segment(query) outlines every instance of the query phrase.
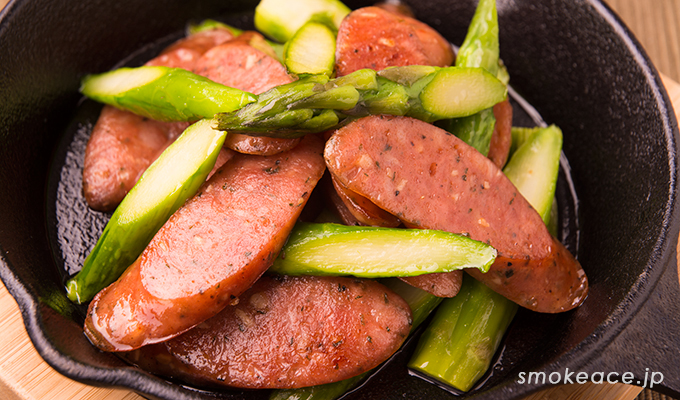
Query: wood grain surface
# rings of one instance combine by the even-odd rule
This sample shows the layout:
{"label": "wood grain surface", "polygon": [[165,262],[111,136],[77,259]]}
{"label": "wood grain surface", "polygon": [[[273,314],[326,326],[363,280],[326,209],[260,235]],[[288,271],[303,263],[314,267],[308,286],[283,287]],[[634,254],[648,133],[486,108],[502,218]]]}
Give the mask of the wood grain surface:
{"label": "wood grain surface", "polygon": [[[100,388],[85,385],[61,376],[44,362],[33,347],[26,333],[18,307],[3,285],[0,284],[0,399],[12,400],[41,399],[135,400],[144,398],[127,390]],[[664,82],[677,112],[680,108],[680,76],[680,0],[605,0],[621,17],[641,43],[656,66],[664,76]],[[620,384],[613,385],[605,384],[601,385],[587,384],[585,385],[566,385],[547,389],[530,396],[526,400],[548,399],[553,400],[609,399],[632,400],[641,392],[642,388]],[[0,10],[7,4],[7,0],[0,0]]]}

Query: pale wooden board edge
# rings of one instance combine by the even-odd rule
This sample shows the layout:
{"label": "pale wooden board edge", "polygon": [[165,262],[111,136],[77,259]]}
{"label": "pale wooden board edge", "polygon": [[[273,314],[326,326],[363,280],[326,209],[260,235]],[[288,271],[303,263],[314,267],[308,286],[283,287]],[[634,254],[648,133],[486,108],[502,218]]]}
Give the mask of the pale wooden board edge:
{"label": "pale wooden board edge", "polygon": [[[68,399],[81,400],[143,400],[141,396],[126,390],[101,388],[85,385],[62,376],[45,363],[32,345],[24,327],[18,307],[3,285],[0,285],[0,398],[11,400]],[[606,399],[633,400],[643,389],[638,387],[620,384],[589,384],[581,385],[575,384],[549,388],[527,397],[525,400],[554,399],[566,400],[579,399]],[[676,111],[677,116],[680,109],[680,84],[662,75],[663,80]]]}

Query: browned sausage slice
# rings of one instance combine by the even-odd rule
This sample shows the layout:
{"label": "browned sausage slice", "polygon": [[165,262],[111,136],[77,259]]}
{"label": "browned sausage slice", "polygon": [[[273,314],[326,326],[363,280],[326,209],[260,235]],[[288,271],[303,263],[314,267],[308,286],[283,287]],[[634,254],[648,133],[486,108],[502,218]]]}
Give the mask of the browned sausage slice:
{"label": "browned sausage slice", "polygon": [[[287,72],[286,68],[270,54],[265,53],[267,45],[260,33],[249,31],[233,40],[216,47],[207,52],[196,64],[194,72],[224,85],[256,94],[264,92],[276,86],[294,81]],[[225,141],[225,146],[235,151],[247,154],[270,155],[289,150],[299,143],[299,139],[283,139],[263,137],[256,137],[240,134],[230,134]]]}
{"label": "browned sausage slice", "polygon": [[106,351],[124,351],[168,339],[213,316],[248,288],[271,264],[283,245],[309,196],[325,169],[322,154],[323,142],[315,136],[308,136],[293,150],[272,157],[236,155],[210,178],[201,188],[198,193],[173,215],[159,231],[142,254],[117,281],[99,293],[90,304],[85,325],[85,333],[95,345]]}
{"label": "browned sausage slice", "polygon": [[496,122],[490,142],[489,150],[487,155],[500,169],[504,166],[508,158],[510,149],[512,142],[512,132],[511,134],[512,124],[513,110],[508,98],[506,100],[494,106],[493,111]]}
{"label": "browned sausage slice", "polygon": [[337,39],[336,58],[336,67],[338,76],[342,76],[363,68],[379,70],[392,66],[420,65],[449,66],[453,62],[454,56],[450,43],[428,25],[409,17],[393,13],[377,7],[365,7],[352,12],[344,19],[339,28]]}
{"label": "browned sausage slice", "polygon": [[352,377],[376,367],[396,351],[408,335],[411,322],[411,312],[407,303],[392,291],[375,281],[336,277],[271,277],[265,275],[240,297],[237,305],[228,307],[217,315],[182,335],[163,343],[140,349],[126,357],[146,370],[163,375],[180,378],[193,383],[232,386],[244,388],[295,388],[334,382]]}
{"label": "browned sausage slice", "polygon": [[194,67],[193,72],[224,85],[257,94],[261,93],[273,87],[292,82],[292,78],[288,74],[286,68],[277,60],[261,51],[256,49],[249,44],[248,37],[252,38],[257,33],[248,33],[246,38],[237,38],[209,50],[199,59]]}
{"label": "browned sausage slice", "polygon": [[446,273],[435,273],[409,277],[401,277],[400,279],[410,285],[425,291],[435,296],[449,298],[456,296],[461,288],[463,277],[463,272],[459,270]]}
{"label": "browned sausage slice", "polygon": [[580,265],[564,247],[551,237],[540,217],[493,162],[459,139],[432,125],[407,117],[371,116],[357,120],[338,130],[326,144],[325,157],[329,171],[349,188],[367,197],[379,206],[413,226],[466,234],[474,239],[491,244],[498,250],[498,257],[487,274],[469,272],[496,291],[523,306],[539,312],[562,312],[578,306],[586,297],[588,285],[586,276]]}
{"label": "browned sausage slice", "polygon": [[220,168],[227,162],[233,158],[236,153],[233,151],[225,147],[222,147],[219,152],[214,166],[207,176],[206,180],[210,179],[217,171]]}
{"label": "browned sausage slice", "polygon": [[146,63],[147,66],[164,66],[174,68],[182,68],[191,71],[199,58],[207,51],[213,47],[230,40],[234,37],[227,29],[219,28],[199,32],[178,41],[167,48],[158,56]]}
{"label": "browned sausage slice", "polygon": [[[359,226],[363,224],[357,220],[340,198],[331,180],[330,176],[326,175],[322,180],[321,185],[323,185],[327,208],[334,213],[342,224],[350,226]],[[337,222],[333,220],[332,222]]]}
{"label": "browned sausage slice", "polygon": [[333,186],[339,198],[345,205],[347,209],[354,217],[358,221],[362,224],[367,226],[396,227],[402,224],[400,219],[380,208],[368,199],[350,190],[344,185],[332,176],[331,177]]}
{"label": "browned sausage slice", "polygon": [[256,136],[252,136],[235,133],[230,133],[225,140],[224,146],[237,152],[245,154],[262,155],[273,155],[290,150],[299,143],[300,138],[275,138]]}

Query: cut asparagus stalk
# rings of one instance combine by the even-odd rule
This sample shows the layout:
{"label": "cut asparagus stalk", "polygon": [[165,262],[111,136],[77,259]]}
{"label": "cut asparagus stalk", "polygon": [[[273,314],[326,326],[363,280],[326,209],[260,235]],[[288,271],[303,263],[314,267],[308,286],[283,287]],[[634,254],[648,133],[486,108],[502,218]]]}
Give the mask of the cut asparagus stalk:
{"label": "cut asparagus stalk", "polygon": [[490,107],[505,99],[507,94],[507,87],[493,75],[479,68],[466,68],[448,67],[438,71],[431,82],[424,88],[420,96],[423,108],[433,114],[439,119],[452,118],[471,115]]}
{"label": "cut asparagus stalk", "polygon": [[[463,67],[478,67],[484,69],[496,77],[507,78],[507,69],[499,67],[499,31],[497,17],[496,0],[480,0],[477,7],[465,39],[459,50],[456,60],[456,66]],[[487,109],[470,116],[453,119],[441,124],[443,128],[452,133],[477,149],[482,154],[487,156],[496,121],[492,109]],[[507,84],[507,79],[503,84]]]}
{"label": "cut asparagus stalk", "polygon": [[416,350],[408,365],[411,370],[439,380],[463,391],[468,391],[487,370],[506,330],[519,307],[466,274],[460,291],[456,297],[448,299],[441,304],[427,329],[423,332]]}
{"label": "cut asparagus stalk", "polygon": [[490,246],[463,236],[442,231],[350,226],[333,224],[298,223],[272,267],[270,271],[287,275],[351,275],[365,278],[411,276],[421,275],[426,273],[445,272],[466,268],[477,268],[485,273],[496,257],[496,251]]}
{"label": "cut asparagus stalk", "polygon": [[353,388],[366,377],[371,374],[372,370],[361,374],[357,376],[340,381],[326,384],[300,388],[298,389],[284,389],[274,390],[270,395],[269,400],[333,400],[337,399]]}
{"label": "cut asparagus stalk", "polygon": [[345,16],[350,13],[350,9],[341,2],[337,0],[262,0],[255,10],[254,22],[257,29],[273,39],[283,43],[287,42],[307,21],[314,20],[328,22],[337,29]]}
{"label": "cut asparagus stalk", "polygon": [[90,300],[94,295],[117,279],[129,265],[133,263],[163,224],[188,198],[194,195],[213,167],[226,136],[226,132],[217,131],[211,128],[209,120],[202,120],[192,125],[172,144],[163,153],[145,172],[114,212],[97,243],[86,259],[80,272],[67,281],[66,288],[69,299],[80,304]]}
{"label": "cut asparagus stalk", "polygon": [[503,171],[520,192],[539,213],[546,224],[550,219],[559,170],[559,161],[562,148],[562,131],[557,127],[553,125],[549,127],[532,130],[532,133],[511,157]]}
{"label": "cut asparagus stalk", "polygon": [[183,69],[158,66],[146,66],[137,68],[123,68],[97,75],[88,75],[82,80],[81,92],[92,99],[134,112],[139,115],[162,121],[192,121],[207,117],[211,117],[217,113],[233,111],[257,100],[256,95],[219,84]]}
{"label": "cut asparagus stalk", "polygon": [[290,72],[297,74],[324,74],[330,77],[333,73],[335,64],[335,57],[336,35],[327,25],[319,22],[311,21],[303,25],[287,43],[284,49],[284,63]]}
{"label": "cut asparagus stalk", "polygon": [[221,85],[182,69],[159,67],[121,68],[101,75],[92,75],[85,78],[81,89],[84,94],[96,100],[155,119],[166,121],[189,121],[215,115],[215,129],[272,137],[297,137],[310,133],[320,132],[334,127],[341,121],[325,110],[338,110],[346,115],[359,116],[380,113],[408,116],[431,122],[441,119],[470,115],[487,108],[505,99],[508,90],[505,85],[489,73],[479,68],[431,68],[432,73],[422,73],[428,69],[409,67],[397,67],[383,76],[377,76],[375,71],[361,70],[332,81],[324,74],[304,75],[297,81],[276,87],[258,96]]}
{"label": "cut asparagus stalk", "polygon": [[488,108],[468,117],[457,118],[448,120],[438,125],[467,143],[484,155],[488,155],[491,139],[495,126],[496,120],[492,108]]}

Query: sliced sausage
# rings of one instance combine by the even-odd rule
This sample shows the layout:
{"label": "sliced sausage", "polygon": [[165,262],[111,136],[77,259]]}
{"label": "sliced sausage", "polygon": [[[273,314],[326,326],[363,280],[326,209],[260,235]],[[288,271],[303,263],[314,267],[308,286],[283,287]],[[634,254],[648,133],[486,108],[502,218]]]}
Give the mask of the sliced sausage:
{"label": "sliced sausage", "polygon": [[323,142],[314,136],[307,136],[294,150],[271,157],[236,155],[210,178],[193,197],[166,222],[141,255],[118,280],[98,294],[90,304],[85,324],[85,333],[95,345],[106,351],[126,351],[174,337],[216,314],[249,287],[271,264],[283,245],[309,196],[325,169],[322,154]]}
{"label": "sliced sausage", "polygon": [[446,273],[439,273],[425,274],[417,276],[405,277],[399,278],[410,285],[425,291],[435,296],[449,298],[456,296],[461,288],[463,277],[463,272],[459,270]]}
{"label": "sliced sausage", "polygon": [[269,137],[253,136],[235,133],[229,133],[225,141],[224,146],[237,152],[245,154],[262,155],[273,155],[290,150],[299,143],[300,138],[273,138]]}
{"label": "sliced sausage", "polygon": [[401,221],[395,216],[380,208],[368,199],[350,190],[335,178],[331,177],[332,182],[338,196],[345,205],[347,209],[354,217],[358,221],[364,225],[386,227],[396,227],[401,225]]}
{"label": "sliced sausage", "polygon": [[[262,93],[276,86],[292,82],[293,80],[283,65],[273,55],[265,50],[270,47],[258,32],[246,32],[235,39],[208,51],[196,64],[194,72],[224,85],[256,94]],[[264,137],[256,137],[240,134],[230,134],[225,141],[225,146],[235,151],[247,154],[270,155],[289,150],[298,143],[300,139],[284,139]]]}
{"label": "sliced sausage", "polygon": [[496,121],[490,143],[488,154],[487,156],[500,168],[504,166],[508,158],[510,149],[512,142],[512,132],[511,134],[512,124],[513,110],[508,98],[506,100],[494,106],[493,111]]}
{"label": "sliced sausage", "polygon": [[[210,49],[199,59],[194,67],[193,72],[224,85],[257,94],[262,93],[276,86],[288,83],[293,81],[286,69],[278,60],[251,46],[248,38],[236,38],[236,39]],[[249,38],[253,37],[256,33],[248,33]]]}
{"label": "sliced sausage", "polygon": [[207,176],[206,180],[210,179],[218,170],[236,154],[235,152],[225,147],[222,147],[219,152],[214,166]]}
{"label": "sliced sausage", "polygon": [[[118,110],[111,106],[104,106],[97,122],[94,127],[86,148],[83,176],[83,194],[89,206],[93,209],[106,212],[114,210],[148,167],[190,124],[184,122],[170,123],[156,121],[141,117],[127,111]],[[216,29],[196,34],[181,40],[167,48],[162,54],[145,64],[184,68],[191,70],[198,59],[208,49],[233,37],[229,31],[222,29]]]}
{"label": "sliced sausage", "polygon": [[174,68],[182,68],[190,71],[193,69],[196,62],[204,53],[213,47],[230,40],[234,37],[232,33],[226,29],[220,28],[213,29],[196,33],[178,41],[167,48],[159,55],[145,64],[148,66],[164,66]]}
{"label": "sliced sausage", "polygon": [[265,275],[239,297],[238,305],[226,307],[221,313],[182,335],[163,343],[141,349],[126,356],[129,360],[146,370],[162,375],[179,378],[192,383],[231,386],[245,388],[295,388],[335,382],[352,377],[372,369],[391,356],[400,346],[408,335],[411,322],[411,312],[407,303],[392,291],[375,281],[343,277],[274,277]]}
{"label": "sliced sausage", "polygon": [[494,290],[523,306],[539,312],[562,312],[578,306],[586,297],[588,285],[586,276],[581,266],[559,242],[552,238],[537,212],[529,204],[493,162],[456,137],[430,124],[407,117],[371,116],[357,120],[338,130],[326,144],[325,157],[330,172],[350,189],[369,198],[380,207],[399,217],[409,225],[464,234],[495,247],[499,255],[488,273],[484,274],[471,270],[471,274]]}
{"label": "sliced sausage", "polygon": [[330,176],[326,176],[322,181],[326,198],[326,203],[329,208],[339,219],[342,224],[350,226],[359,226],[364,225],[356,219],[339,196],[331,180]]}
{"label": "sliced sausage", "polygon": [[449,66],[453,62],[454,54],[450,43],[428,25],[407,16],[396,14],[377,7],[365,7],[352,12],[344,19],[339,28],[337,39],[336,56],[336,70],[339,77],[364,68],[379,70],[392,66],[420,65]]}

